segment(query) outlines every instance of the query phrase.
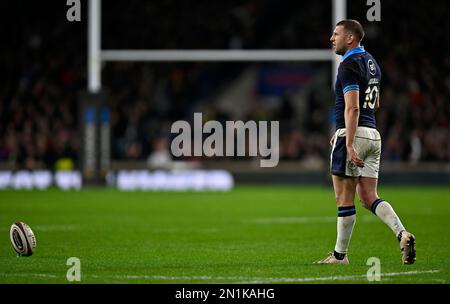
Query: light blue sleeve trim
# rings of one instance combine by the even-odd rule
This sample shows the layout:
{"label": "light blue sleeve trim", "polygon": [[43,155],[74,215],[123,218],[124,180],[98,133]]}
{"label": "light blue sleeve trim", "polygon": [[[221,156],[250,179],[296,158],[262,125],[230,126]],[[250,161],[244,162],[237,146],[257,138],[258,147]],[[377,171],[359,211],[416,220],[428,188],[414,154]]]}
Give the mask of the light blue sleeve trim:
{"label": "light blue sleeve trim", "polygon": [[355,85],[357,84],[353,85],[346,85],[348,86],[344,87],[343,92],[344,94],[349,91],[354,90],[358,90],[359,92],[359,85]]}

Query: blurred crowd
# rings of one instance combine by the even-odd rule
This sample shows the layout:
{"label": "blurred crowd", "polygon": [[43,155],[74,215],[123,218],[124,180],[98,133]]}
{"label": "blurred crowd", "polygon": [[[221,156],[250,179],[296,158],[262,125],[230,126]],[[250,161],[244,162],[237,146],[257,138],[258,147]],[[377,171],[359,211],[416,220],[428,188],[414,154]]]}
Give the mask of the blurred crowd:
{"label": "blurred crowd", "polygon": [[377,114],[378,125],[384,141],[383,155],[385,159],[394,160],[407,160],[414,163],[420,161],[450,161],[450,58],[447,51],[450,46],[450,41],[441,35],[450,29],[450,22],[435,23],[439,20],[445,20],[448,4],[444,1],[436,1],[432,6],[420,1],[408,3],[403,2],[401,6],[390,4],[385,11],[396,18],[382,18],[381,27],[377,29],[374,25],[368,25],[366,30],[370,40],[370,49],[374,49],[373,53],[380,62],[383,71],[381,103],[381,111]]}
{"label": "blurred crowd", "polygon": [[85,86],[85,55],[81,55],[86,47],[83,27],[76,27],[71,29],[71,25],[65,20],[65,6],[58,6],[58,2],[50,0],[48,9],[40,2],[15,1],[15,2],[0,4],[2,11],[9,12],[3,16],[4,22],[0,31],[1,55],[0,68],[3,77],[0,86],[0,163],[12,164],[17,168],[48,168],[71,169],[78,165],[80,154],[80,138],[78,134],[78,91]]}
{"label": "blurred crowd", "polygon": [[[275,102],[267,103],[267,96],[254,95],[243,117],[237,117],[217,107],[213,100],[254,63],[193,62],[189,63],[106,63],[103,69],[102,81],[111,111],[112,158],[118,160],[147,160],[154,162],[169,159],[170,127],[173,121],[181,119],[190,120],[194,112],[203,112],[205,119],[228,120],[280,120],[280,160],[326,160],[328,155],[333,94],[328,80],[320,87],[301,95],[303,106],[299,110],[295,92],[287,92],[273,98]],[[6,16],[0,39],[4,46],[0,51],[3,80],[0,84],[0,162],[13,163],[20,168],[71,168],[79,165],[81,150],[79,114],[80,94],[86,87],[86,21],[76,24],[65,21],[65,7],[45,10],[45,15],[32,13],[42,8],[37,4],[23,4],[19,1],[14,9],[21,12],[21,18],[14,18],[14,14]],[[440,36],[450,28],[436,30],[433,19],[445,18],[445,1],[436,1],[435,6],[420,4],[402,5],[402,0],[389,3],[383,2],[382,22],[370,23],[365,21],[366,5],[348,5],[349,16],[361,20],[366,30],[364,45],[378,60],[383,70],[381,108],[377,114],[378,126],[383,138],[383,159],[395,161],[450,161],[450,58],[447,53],[450,41]],[[292,1],[229,1],[211,4],[205,1],[131,1],[103,4],[102,47],[106,49],[268,49],[329,48],[331,11],[328,3]],[[328,76],[331,71],[329,65],[325,65]]]}

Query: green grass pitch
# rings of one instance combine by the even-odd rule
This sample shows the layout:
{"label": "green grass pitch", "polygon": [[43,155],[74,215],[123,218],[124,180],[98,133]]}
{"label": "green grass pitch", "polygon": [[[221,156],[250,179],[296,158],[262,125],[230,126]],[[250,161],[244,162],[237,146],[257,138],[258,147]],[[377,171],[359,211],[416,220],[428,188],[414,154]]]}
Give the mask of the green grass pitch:
{"label": "green grass pitch", "polygon": [[[314,265],[313,262],[322,258],[334,248],[337,212],[331,187],[243,186],[229,192],[181,192],[175,193],[153,192],[121,192],[109,189],[88,189],[78,192],[53,190],[45,191],[0,191],[0,283],[66,283],[67,263],[68,257],[78,257],[81,262],[81,283],[372,283],[450,283],[450,234],[448,225],[450,217],[450,188],[427,187],[381,187],[380,195],[391,203],[407,228],[417,236],[417,262],[413,265],[402,265],[398,242],[389,228],[370,212],[357,203],[357,220],[349,251],[350,266]],[[31,226],[37,238],[37,250],[32,257],[16,257],[9,240],[9,226],[18,219]],[[365,276],[370,266],[366,265],[369,257],[378,257],[381,262],[381,282],[369,282]]]}

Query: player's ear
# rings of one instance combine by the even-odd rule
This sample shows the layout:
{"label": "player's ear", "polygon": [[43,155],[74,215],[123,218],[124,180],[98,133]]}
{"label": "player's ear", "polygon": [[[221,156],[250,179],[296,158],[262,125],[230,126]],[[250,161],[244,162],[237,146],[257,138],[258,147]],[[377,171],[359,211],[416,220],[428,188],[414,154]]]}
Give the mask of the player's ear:
{"label": "player's ear", "polygon": [[350,45],[354,40],[355,38],[353,34],[349,33],[347,37],[347,41]]}

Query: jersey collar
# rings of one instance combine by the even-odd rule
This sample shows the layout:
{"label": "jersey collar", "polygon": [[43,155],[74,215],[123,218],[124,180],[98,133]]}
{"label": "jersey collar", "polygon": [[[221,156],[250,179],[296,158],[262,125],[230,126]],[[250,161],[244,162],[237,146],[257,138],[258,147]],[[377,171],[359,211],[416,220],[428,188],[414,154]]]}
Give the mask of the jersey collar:
{"label": "jersey collar", "polygon": [[363,46],[360,46],[353,48],[347,51],[343,56],[342,61],[343,61],[350,56],[355,54],[364,53],[365,51],[364,47]]}

